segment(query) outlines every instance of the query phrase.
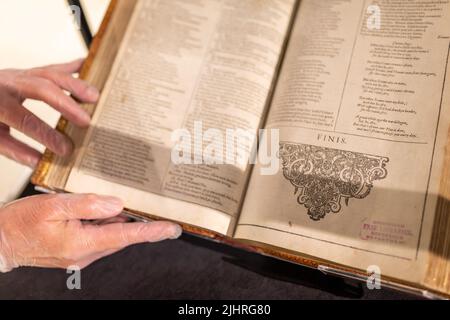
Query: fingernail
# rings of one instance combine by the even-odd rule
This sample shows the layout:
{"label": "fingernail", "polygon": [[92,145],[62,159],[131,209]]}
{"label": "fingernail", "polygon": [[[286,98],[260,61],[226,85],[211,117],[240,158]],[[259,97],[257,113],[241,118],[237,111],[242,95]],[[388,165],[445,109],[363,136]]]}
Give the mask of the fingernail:
{"label": "fingernail", "polygon": [[59,155],[64,157],[67,156],[71,155],[74,149],[73,143],[66,137],[64,135],[60,134],[58,134],[56,144],[57,144],[56,147],[57,148],[56,153]]}
{"label": "fingernail", "polygon": [[[37,154],[31,155],[27,157],[24,158],[23,161],[19,161],[21,162],[25,165],[32,169],[35,169],[37,166],[40,160],[42,155],[38,153]],[[0,206],[1,208],[1,204]]]}
{"label": "fingernail", "polygon": [[99,99],[100,94],[97,88],[93,87],[94,86],[89,86],[86,92],[89,99],[90,100],[95,102],[96,101]]}
{"label": "fingernail", "polygon": [[84,109],[82,113],[80,113],[81,119],[82,124],[87,126],[88,125],[90,124],[91,120],[91,118],[89,114],[88,114]]}
{"label": "fingernail", "polygon": [[183,232],[183,231],[182,227],[178,225],[174,225],[174,229],[173,234],[170,238],[172,240],[174,240],[180,238]]}
{"label": "fingernail", "polygon": [[101,196],[99,200],[99,204],[102,208],[104,210],[108,212],[115,212],[119,213],[123,210],[124,206],[122,200],[116,197],[105,196]]}

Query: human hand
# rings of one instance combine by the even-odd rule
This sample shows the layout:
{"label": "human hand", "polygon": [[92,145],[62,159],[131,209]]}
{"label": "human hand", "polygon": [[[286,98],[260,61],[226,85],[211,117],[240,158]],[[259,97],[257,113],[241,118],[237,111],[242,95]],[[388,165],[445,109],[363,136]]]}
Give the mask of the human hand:
{"label": "human hand", "polygon": [[98,90],[79,79],[73,77],[72,74],[78,72],[84,60],[78,60],[67,64],[55,65],[26,70],[0,70],[0,154],[30,167],[35,167],[41,156],[39,152],[13,138],[10,134],[10,128],[16,129],[39,142],[60,156],[70,155],[73,149],[73,145],[69,138],[53,129],[29,111],[23,105],[25,99],[31,99],[43,101],[58,111],[68,120],[81,127],[87,127],[90,122],[90,117],[71,96],[66,95],[65,91],[69,92],[81,102],[94,103],[100,98]]}
{"label": "human hand", "polygon": [[[137,223],[127,223],[117,222],[117,218],[123,209],[123,204],[119,199],[94,195],[45,195],[31,197],[14,202],[0,209],[0,272],[8,272],[17,267],[24,266],[55,268],[67,268],[71,266],[76,266],[82,269],[97,260],[121,250],[126,247],[137,243],[154,242],[170,239],[176,239],[181,235],[182,229],[178,225],[167,222]],[[96,220],[109,221],[109,224],[95,224],[87,223],[82,220]]]}

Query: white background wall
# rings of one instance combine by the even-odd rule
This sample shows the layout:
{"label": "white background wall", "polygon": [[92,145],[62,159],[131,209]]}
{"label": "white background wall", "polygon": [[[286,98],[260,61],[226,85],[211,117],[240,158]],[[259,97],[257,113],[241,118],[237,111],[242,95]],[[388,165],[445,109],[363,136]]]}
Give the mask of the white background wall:
{"label": "white background wall", "polygon": [[[11,68],[29,68],[49,64],[67,62],[87,55],[87,50],[71,15],[66,0],[0,0],[0,69]],[[0,202],[8,202],[16,198],[27,184],[32,171],[0,156]],[[85,0],[81,2],[85,9],[89,22],[95,33],[100,24],[110,0]],[[26,101],[25,105],[49,124],[55,125],[59,117],[58,113],[43,103],[32,101]],[[17,132],[12,132],[15,136],[43,151],[42,147]]]}

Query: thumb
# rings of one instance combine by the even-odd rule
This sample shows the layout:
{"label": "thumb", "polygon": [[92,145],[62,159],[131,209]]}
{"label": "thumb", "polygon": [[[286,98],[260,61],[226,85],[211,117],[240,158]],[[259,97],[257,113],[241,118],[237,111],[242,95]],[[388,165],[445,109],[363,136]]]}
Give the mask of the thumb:
{"label": "thumb", "polygon": [[89,244],[89,249],[93,252],[100,252],[109,250],[120,249],[136,244],[150,242],[156,242],[168,239],[176,239],[180,237],[182,233],[182,228],[174,223],[166,222],[139,223],[119,223],[102,226],[85,226],[83,235],[80,238],[83,244]]}

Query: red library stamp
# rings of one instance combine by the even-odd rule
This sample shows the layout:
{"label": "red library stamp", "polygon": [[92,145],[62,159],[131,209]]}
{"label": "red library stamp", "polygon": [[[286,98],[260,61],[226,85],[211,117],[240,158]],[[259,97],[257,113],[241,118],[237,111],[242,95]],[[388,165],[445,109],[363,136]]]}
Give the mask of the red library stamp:
{"label": "red library stamp", "polygon": [[390,243],[395,244],[403,244],[407,243],[410,238],[413,237],[413,231],[403,224],[393,223],[374,220],[364,219],[362,222],[360,233],[360,237],[362,240],[373,241],[378,241]]}

